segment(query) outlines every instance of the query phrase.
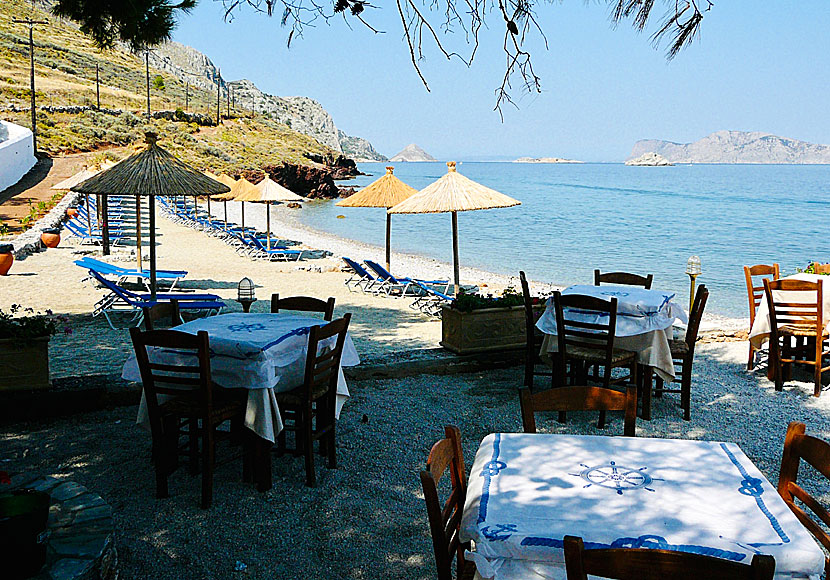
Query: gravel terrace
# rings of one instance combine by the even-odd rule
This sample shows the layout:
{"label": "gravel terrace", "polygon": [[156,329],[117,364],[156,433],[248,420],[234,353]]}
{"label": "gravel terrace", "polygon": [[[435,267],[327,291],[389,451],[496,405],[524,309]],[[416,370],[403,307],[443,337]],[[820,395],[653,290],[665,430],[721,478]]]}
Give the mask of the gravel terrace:
{"label": "gravel terrace", "polygon": [[[223,578],[340,579],[389,578],[420,579],[435,578],[434,560],[418,476],[432,443],[443,435],[442,425],[451,423],[461,427],[468,469],[480,440],[489,432],[522,430],[516,388],[521,381],[520,368],[446,376],[425,375],[398,379],[351,381],[351,397],[338,424],[338,470],[327,470],[318,459],[318,488],[305,488],[301,458],[274,458],[274,488],[263,496],[241,481],[241,460],[218,467],[213,508],[205,512],[198,508],[199,481],[180,469],[171,478],[171,498],[156,501],[148,435],[134,424],[136,408],[119,408],[48,422],[0,426],[0,467],[14,474],[29,471],[75,480],[104,497],[114,508],[122,578],[219,579]],[[796,376],[804,380],[775,393],[763,366],[748,374],[744,369],[746,342],[699,344],[692,398],[692,422],[682,422],[676,394],[655,399],[652,422],[638,422],[638,436],[735,441],[774,484],[777,480],[782,443],[789,420],[805,421],[811,434],[830,439],[830,393],[815,400],[806,374]],[[552,432],[621,435],[621,417],[612,416],[609,428],[596,430],[594,416],[573,413],[566,426],[547,419],[541,429]],[[807,485],[826,498],[830,493],[826,482]]]}

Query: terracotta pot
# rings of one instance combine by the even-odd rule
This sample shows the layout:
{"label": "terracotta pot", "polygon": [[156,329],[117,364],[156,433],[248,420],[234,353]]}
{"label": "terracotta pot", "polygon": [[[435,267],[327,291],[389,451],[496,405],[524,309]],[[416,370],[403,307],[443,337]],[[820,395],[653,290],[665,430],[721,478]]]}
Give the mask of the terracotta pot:
{"label": "terracotta pot", "polygon": [[46,230],[43,230],[41,234],[41,242],[48,248],[54,248],[58,246],[60,242],[61,238],[60,234],[60,230],[56,229],[50,229]]}
{"label": "terracotta pot", "polygon": [[78,209],[74,207],[68,207],[66,211],[66,215],[70,218],[75,218],[78,214]]}
{"label": "terracotta pot", "polygon": [[4,276],[7,275],[14,261],[13,248],[12,244],[0,244],[0,275]]}

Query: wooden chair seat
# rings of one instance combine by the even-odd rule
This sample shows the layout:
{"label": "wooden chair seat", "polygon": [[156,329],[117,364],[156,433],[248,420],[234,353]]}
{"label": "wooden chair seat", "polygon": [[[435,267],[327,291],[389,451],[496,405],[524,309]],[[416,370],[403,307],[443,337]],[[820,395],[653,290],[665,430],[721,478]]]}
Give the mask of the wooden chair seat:
{"label": "wooden chair seat", "polygon": [[[805,323],[803,324],[793,323],[778,326],[778,334],[797,337],[816,337],[817,333],[816,330],[815,323]],[[822,338],[827,338],[828,334],[825,330],[822,334]]]}
{"label": "wooden chair seat", "polygon": [[[275,395],[277,401],[280,405],[299,406],[304,400],[304,386],[301,386],[289,391],[277,393]],[[328,385],[324,384],[316,384],[311,390],[311,400],[315,401],[323,397],[328,392]]]}
{"label": "wooden chair seat", "polygon": [[674,358],[688,354],[689,350],[689,347],[685,340],[674,339],[669,342],[672,357]]}
{"label": "wooden chair seat", "polygon": [[[604,350],[599,348],[595,349],[591,348],[576,346],[569,346],[567,352],[568,356],[582,360],[594,364],[603,364],[606,359],[606,354]],[[614,348],[611,355],[611,364],[614,366],[623,366],[629,363],[635,362],[637,356],[635,352]]]}

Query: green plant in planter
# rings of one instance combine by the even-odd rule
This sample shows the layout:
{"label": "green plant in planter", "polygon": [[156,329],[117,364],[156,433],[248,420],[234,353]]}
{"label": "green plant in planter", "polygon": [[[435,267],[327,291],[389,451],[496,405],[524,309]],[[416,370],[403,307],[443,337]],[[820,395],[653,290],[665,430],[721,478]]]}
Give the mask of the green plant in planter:
{"label": "green plant in planter", "polygon": [[451,307],[462,312],[470,312],[476,310],[491,308],[508,308],[523,305],[523,296],[512,286],[507,286],[500,297],[496,297],[491,294],[483,295],[477,293],[471,294],[467,293],[461,290],[451,304]]}
{"label": "green plant in planter", "polygon": [[[54,335],[62,326],[64,333],[71,334],[71,329],[67,325],[68,317],[61,315],[54,315],[50,309],[46,313],[36,312],[31,308],[24,308],[18,304],[13,304],[7,313],[0,308],[0,339],[12,339],[23,341]],[[22,311],[24,315],[17,315]]]}
{"label": "green plant in planter", "polygon": [[822,272],[815,272],[815,265],[819,262],[810,261],[806,268],[796,268],[797,273],[804,273],[824,275],[830,275],[826,273]]}

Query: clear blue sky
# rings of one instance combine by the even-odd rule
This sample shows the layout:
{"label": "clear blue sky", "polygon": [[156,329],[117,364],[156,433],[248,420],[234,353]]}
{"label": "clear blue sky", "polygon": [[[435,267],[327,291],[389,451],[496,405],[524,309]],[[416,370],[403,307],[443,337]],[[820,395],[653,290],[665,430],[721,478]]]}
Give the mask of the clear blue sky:
{"label": "clear blue sky", "polygon": [[[223,22],[221,1],[201,0],[193,14],[182,17],[173,39],[205,52],[230,80],[248,78],[269,94],[310,96],[323,104],[343,131],[369,139],[380,152],[390,156],[413,141],[440,159],[478,159],[522,156],[556,156],[592,161],[620,161],[627,157],[635,140],[652,137],[687,143],[721,129],[764,131],[817,143],[830,143],[830,115],[826,114],[830,85],[830,8],[825,0],[769,2],[739,0],[719,1],[705,17],[701,37],[671,62],[665,60],[663,48],[653,49],[647,34],[639,34],[628,25],[611,27],[606,2],[540,2],[539,18],[549,41],[549,51],[533,43],[536,72],[542,78],[543,94],[513,93],[519,108],[506,107],[504,123],[493,109],[505,62],[501,47],[501,23],[495,13],[472,68],[458,61],[448,62],[429,46],[422,68],[432,91],[427,93],[412,67],[394,4],[383,2],[383,9],[367,10],[367,19],[386,33],[376,35],[352,19],[351,30],[341,18],[309,28],[286,49],[287,30],[281,27],[278,18],[241,9],[232,23]],[[452,47],[465,48],[461,33],[449,39]],[[654,13],[656,25],[664,10],[659,1]]]}

